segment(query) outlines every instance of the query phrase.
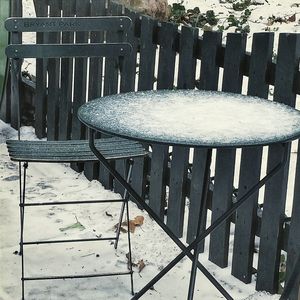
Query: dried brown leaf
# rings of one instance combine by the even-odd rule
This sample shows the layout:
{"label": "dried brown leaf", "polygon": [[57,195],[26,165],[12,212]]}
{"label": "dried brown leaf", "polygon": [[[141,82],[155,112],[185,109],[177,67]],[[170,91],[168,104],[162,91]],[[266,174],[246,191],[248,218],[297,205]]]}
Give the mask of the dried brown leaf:
{"label": "dried brown leaf", "polygon": [[290,17],[288,17],[287,21],[290,22],[295,22],[296,20],[296,14],[291,15]]}
{"label": "dried brown leaf", "polygon": [[145,264],[143,260],[144,259],[142,259],[138,261],[138,267],[139,273],[144,269],[146,265]]}
{"label": "dried brown leaf", "polygon": [[143,225],[144,219],[144,217],[142,216],[136,216],[133,221],[136,226],[140,226]]}

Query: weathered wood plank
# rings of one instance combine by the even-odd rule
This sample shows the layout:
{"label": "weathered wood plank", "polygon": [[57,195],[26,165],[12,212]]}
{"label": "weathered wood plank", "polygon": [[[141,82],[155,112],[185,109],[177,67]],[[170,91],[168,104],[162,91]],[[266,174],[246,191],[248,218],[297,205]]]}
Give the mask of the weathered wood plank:
{"label": "weathered wood plank", "polygon": [[[291,278],[291,274],[295,266],[297,258],[300,252],[300,217],[299,219],[300,213],[300,159],[299,150],[298,151],[296,169],[294,190],[293,201],[293,205],[291,219],[289,234],[287,254],[287,268],[286,283]],[[298,300],[300,295],[298,296],[299,289],[300,285],[300,281],[296,281],[295,286],[292,290],[290,294],[290,300]],[[298,150],[300,147],[300,141],[298,141]]]}
{"label": "weathered wood plank", "polygon": [[129,9],[125,8],[124,15],[129,17],[132,21],[132,26],[128,32],[123,36],[123,40],[131,44],[132,48],[132,52],[128,55],[124,57],[122,64],[121,76],[120,83],[120,92],[123,93],[130,92],[135,90],[135,85],[137,69],[137,54],[139,42],[135,35],[135,30],[137,22],[139,18],[138,14],[129,10]]}
{"label": "weathered wood plank", "polygon": [[184,218],[185,204],[185,194],[184,190],[186,183],[188,163],[189,153],[189,148],[183,147],[173,147],[172,153],[172,157],[170,173],[169,192],[168,206],[167,223],[168,226],[173,232],[177,237],[182,237],[183,231]]}
{"label": "weathered wood plank", "polygon": [[[194,148],[192,170],[192,174],[190,190],[190,197],[188,222],[187,235],[187,243],[192,243],[195,239],[197,237],[198,225],[200,226],[199,231],[200,233],[203,232],[206,226],[207,206],[206,198],[207,194],[204,193],[208,192],[204,190],[206,186],[205,177],[205,170],[207,161],[208,149]],[[200,243],[198,248],[200,253],[204,251],[204,241]],[[200,223],[198,222],[200,218]]]}
{"label": "weathered wood plank", "polygon": [[[253,263],[254,243],[256,227],[255,221],[257,216],[258,198],[258,192],[252,196],[237,210],[235,228],[232,267],[232,274],[243,282],[247,283],[251,282]],[[269,86],[265,80],[265,76],[268,65],[272,60],[274,33],[255,33],[253,37],[252,50],[249,73],[248,94],[254,96],[258,96],[264,98],[268,97]],[[262,151],[262,147],[246,148],[242,150],[240,171],[237,201],[255,184],[259,181],[261,167]]]}
{"label": "weathered wood plank", "polygon": [[[280,249],[279,245],[282,235],[287,187],[287,183],[289,164],[289,159],[285,168],[278,173],[266,184],[265,189],[264,205],[261,228],[260,250],[259,254],[257,282],[256,286],[257,290],[265,290],[271,293],[276,293],[278,288],[279,267],[280,259]],[[280,34],[277,59],[274,95],[274,101],[280,102],[295,107],[296,96],[293,89],[295,74],[299,67],[300,45],[300,36],[297,34]],[[280,161],[286,147],[290,148],[290,144],[269,146],[267,169],[269,171]]]}
{"label": "weathered wood plank", "polygon": [[[215,172],[214,189],[212,203],[212,222],[213,222],[230,208],[232,204],[233,181],[234,177],[235,157],[236,152],[235,149],[221,149],[217,151]],[[243,58],[246,46],[246,35],[240,34],[231,34],[233,33],[227,35],[226,51],[225,51],[223,79],[222,90],[225,92],[241,93],[243,76],[240,71]],[[210,237],[209,259],[221,267],[227,267],[228,261],[230,226],[231,222],[228,220],[212,233]]]}
{"label": "weathered wood plank", "polygon": [[179,59],[178,74],[177,89],[191,89],[195,88],[196,63],[195,52],[199,31],[195,28],[187,27],[183,26],[181,29],[180,45],[179,52]]}
{"label": "weathered wood plank", "polygon": [[[168,158],[168,146],[152,144],[151,172],[150,179],[149,206],[157,213],[159,217],[163,219],[165,203],[166,202],[165,195],[166,184],[165,179],[166,170]],[[170,23],[162,23],[159,38],[160,44],[157,89],[172,89],[174,82],[175,61],[176,53],[173,46],[175,42],[177,31],[177,26]]]}
{"label": "weathered wood plank", "polygon": [[[125,8],[124,15],[130,17],[132,21],[132,26],[128,32],[124,34],[123,39],[130,43],[132,46],[132,52],[121,60],[121,67],[120,74],[121,72],[120,85],[120,93],[130,92],[135,90],[135,84],[137,68],[137,58],[138,44],[138,40],[135,36],[135,31],[136,23],[138,19],[138,14],[129,10],[129,9]],[[126,178],[126,164],[127,166],[126,160],[117,160],[115,163],[115,168]],[[122,195],[124,193],[124,189],[119,182],[115,181],[114,184],[114,191]]]}
{"label": "weathered wood plank", "polygon": [[[58,140],[58,126],[59,102],[60,98],[59,91],[59,85],[60,63],[60,59],[49,59],[48,70],[48,89],[47,112],[47,140]],[[60,5],[62,0],[49,0],[50,9],[49,13],[51,17],[60,17],[61,13]],[[53,32],[49,34],[49,43],[60,43],[60,33]]]}
{"label": "weathered wood plank", "polygon": [[154,78],[155,61],[157,45],[153,41],[153,34],[154,30],[157,26],[157,22],[151,18],[142,15],[141,20],[140,55],[139,77],[138,82],[138,90],[140,91],[149,90],[153,90]]}
{"label": "weathered wood plank", "polygon": [[[195,148],[193,161],[190,194],[190,200],[189,213],[187,237],[187,242],[190,243],[194,240],[197,234],[197,231],[201,232],[204,231],[206,225],[207,209],[206,205],[206,199],[201,197],[204,193],[203,188],[207,185],[204,181],[206,163],[208,151],[206,150]],[[221,47],[222,39],[222,32],[209,32],[205,31],[203,37],[203,46],[201,50],[202,54],[199,85],[203,90],[217,90],[219,75],[219,68],[216,63],[217,48]],[[204,251],[204,241],[199,244],[199,253]],[[199,218],[201,218],[199,231],[198,228]],[[199,47],[196,51],[200,51]],[[203,199],[205,203],[201,203]]]}
{"label": "weathered wood plank", "polygon": [[[103,57],[94,57],[89,59],[89,72],[88,95],[88,101],[102,96],[102,86],[103,78],[102,80],[103,72]],[[84,172],[86,177],[90,179],[97,178],[99,177],[99,162],[86,162],[84,165]],[[105,1],[91,1],[91,10],[90,12],[91,16],[105,16],[106,12]],[[97,32],[91,32],[91,43],[104,43],[104,31],[99,31]],[[86,132],[83,133],[86,135]]]}
{"label": "weathered wood plank", "polygon": [[[35,110],[35,132],[38,138],[42,138],[46,136],[46,112],[47,98],[46,91],[47,63],[48,63],[47,59],[36,59],[36,78],[39,78],[36,82]],[[48,7],[46,1],[37,1],[35,5],[37,15],[42,17],[43,16],[47,16],[48,12]],[[47,41],[48,34],[44,33],[37,33],[36,36],[37,43],[46,43]]]}
{"label": "weathered wood plank", "polygon": [[[74,70],[73,65],[73,58],[65,58],[61,60],[61,96],[59,104],[59,131],[58,136],[59,140],[63,140],[70,139],[71,135],[72,116],[71,115],[72,104],[73,74]],[[62,0],[62,15],[67,17],[68,16],[75,16],[76,4],[76,0]],[[62,32],[62,43],[73,43],[74,37],[74,32]]]}
{"label": "weathered wood plank", "polygon": [[[119,72],[119,59],[117,58],[106,58],[105,63],[105,69],[104,92],[104,96],[109,95],[115,94],[118,92]],[[122,14],[122,6],[116,4],[112,2],[110,2],[108,9],[108,15],[112,15],[117,16]],[[118,32],[107,32],[106,37],[106,42],[119,42],[123,37],[122,33]]]}
{"label": "weathered wood plank", "polygon": [[[203,35],[203,41],[201,49],[201,59],[200,80],[198,88],[202,90],[217,90],[218,88],[219,71],[219,67],[216,62],[217,62],[218,51],[221,46],[222,32],[215,32],[205,31]],[[206,75],[209,74],[209,76]]]}
{"label": "weathered wood plank", "polygon": [[152,210],[163,220],[164,216],[164,210],[166,203],[165,199],[166,195],[166,172],[168,160],[168,148],[164,145],[154,145],[152,150],[151,167],[150,179],[149,200],[149,205]]}
{"label": "weathered wood plank", "polygon": [[10,8],[10,2],[12,1],[7,0],[3,0],[0,4],[0,118],[7,123],[10,122],[10,107],[10,102],[7,96],[7,84],[9,69],[9,62],[5,54],[5,49],[8,44],[9,38],[9,33],[5,30],[4,25],[4,21],[11,15]]}
{"label": "weathered wood plank", "polygon": [[[73,98],[72,121],[72,139],[85,139],[85,134],[84,125],[78,120],[77,115],[78,110],[80,106],[86,102],[87,82],[87,58],[75,58],[74,69],[74,94]],[[76,17],[83,17],[90,15],[90,0],[76,0]],[[76,32],[75,43],[88,43],[88,32]]]}
{"label": "weathered wood plank", "polygon": [[[8,99],[7,104],[6,110],[12,127],[16,129],[19,127],[20,117],[20,109],[19,92],[20,94],[19,88],[21,77],[20,73],[18,76],[18,72],[13,73],[17,75],[17,76],[13,77],[13,76],[10,78],[11,82],[10,98]],[[11,1],[11,12],[12,16],[21,17],[22,15],[22,1],[18,1],[14,0],[16,1]],[[22,39],[22,38],[21,34],[15,33],[14,32],[11,36],[11,43],[21,43]],[[11,69],[12,68],[19,68],[19,67],[16,63],[12,63]]]}
{"label": "weathered wood plank", "polygon": [[176,56],[176,52],[174,49],[174,45],[176,42],[177,32],[178,28],[177,25],[170,23],[162,23],[158,38],[159,44],[160,45],[159,56],[158,78],[157,87],[159,89],[173,89],[174,82],[175,60]]}
{"label": "weathered wood plank", "polygon": [[[102,70],[103,66],[103,58],[90,58],[89,82],[88,101],[98,97],[101,97],[102,93],[102,78],[103,74]],[[91,4],[91,16],[105,16],[106,12],[105,1],[97,1],[93,0]],[[91,32],[91,43],[99,42],[100,43],[104,42],[104,31],[99,31],[97,32]]]}
{"label": "weathered wood plank", "polygon": [[[119,77],[119,58],[105,58],[105,65],[104,86],[103,95],[105,96],[114,94],[118,93]],[[109,172],[100,164],[99,175],[99,179],[106,189],[113,189],[113,179]],[[109,15],[113,15],[115,16],[122,15],[122,6],[112,2],[109,2],[107,13]],[[119,32],[111,32],[107,31],[106,34],[106,42],[117,42],[122,40],[123,34]],[[110,162],[113,164],[115,162]]]}
{"label": "weathered wood plank", "polygon": [[[215,173],[214,188],[212,202],[212,222],[213,222],[230,208],[232,203],[233,179],[234,174],[235,158],[235,151],[229,149],[225,149],[218,153],[216,159],[216,166]],[[227,267],[228,263],[229,238],[230,230],[230,220],[225,222],[211,234],[209,252],[209,260],[213,262],[222,268]]]}
{"label": "weathered wood plank", "polygon": [[7,70],[7,77],[5,82],[5,86],[1,100],[0,115],[0,119],[7,123],[11,123],[11,89],[10,91],[11,83],[11,78],[9,70]]}
{"label": "weathered wood plank", "polygon": [[[154,74],[156,51],[157,47],[153,40],[153,35],[154,27],[157,26],[157,21],[153,20],[153,19],[146,16],[140,16],[139,21],[141,25],[140,50],[140,58],[138,78],[138,90],[140,91],[153,89],[154,79]],[[131,185],[143,199],[145,197],[146,185],[146,179],[147,175],[146,173],[145,158],[135,158],[134,161],[131,180]]]}
{"label": "weathered wood plank", "polygon": [[[16,129],[20,128],[20,108],[20,84],[22,79],[21,78],[21,61],[19,60],[13,60],[10,67],[11,71],[11,77],[10,75],[11,85],[11,90],[10,92],[11,96],[14,100],[15,101],[14,106],[17,110],[15,113],[17,114],[17,117],[15,121],[16,122],[15,127]],[[14,34],[12,34],[12,40],[17,40],[17,37],[13,37]]]}
{"label": "weathered wood plank", "polygon": [[[80,106],[86,102],[87,84],[87,66],[88,58],[74,58],[74,85],[73,89],[72,110],[71,139],[79,140],[85,138],[85,126],[78,120],[77,113]],[[89,0],[76,0],[75,4],[76,16],[81,17],[90,16],[91,9]],[[89,32],[75,32],[75,43],[88,43]],[[81,163],[72,163],[71,166],[75,171],[79,172],[83,170],[84,165]],[[86,178],[90,180],[97,178],[92,172],[85,172]]]}
{"label": "weathered wood plank", "polygon": [[[185,191],[189,154],[189,148],[185,147],[173,147],[170,174],[168,210],[167,224],[170,228],[178,237],[182,237],[184,220],[185,202]],[[194,88],[195,84],[196,60],[194,56],[195,43],[198,36],[198,30],[186,27],[182,27],[182,32],[180,42],[179,59],[178,78],[177,87],[180,89]]]}

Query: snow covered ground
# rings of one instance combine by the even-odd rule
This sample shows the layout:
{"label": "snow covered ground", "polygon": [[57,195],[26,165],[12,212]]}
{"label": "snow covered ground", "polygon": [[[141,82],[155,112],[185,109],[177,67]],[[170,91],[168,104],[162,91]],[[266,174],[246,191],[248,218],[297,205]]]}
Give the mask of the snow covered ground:
{"label": "snow covered ground", "polygon": [[[10,161],[7,152],[5,142],[7,138],[16,138],[16,132],[7,124],[0,121],[0,257],[0,300],[13,300],[20,299],[20,258],[17,254],[19,233],[18,180],[18,165]],[[27,246],[25,263],[28,275],[76,274],[126,270],[127,264],[126,252],[128,252],[126,234],[122,234],[117,252],[109,242],[100,242],[45,246]],[[114,235],[114,225],[118,222],[119,204],[94,204],[92,205],[66,207],[34,208],[28,208],[29,215],[25,219],[27,240],[39,239],[82,238]],[[83,175],[73,171],[65,164],[56,165],[50,164],[30,164],[28,172],[28,201],[49,201],[77,199],[113,199],[121,196],[104,189],[98,182],[86,180]],[[138,264],[142,259],[146,266],[139,272],[138,266],[134,268],[134,282],[136,291],[140,289],[152,278],[175,256],[180,252],[177,247],[147,215],[131,203],[131,218],[142,215],[145,219],[143,224],[132,233],[133,261]],[[71,280],[48,282],[30,282],[26,284],[26,294],[30,300],[67,299],[130,299],[130,283],[128,275],[119,277]],[[277,37],[279,32],[299,32],[299,22],[300,8],[292,5],[300,2],[296,0],[261,0],[263,5],[254,6],[250,20],[251,29],[248,46],[251,50],[251,33],[265,30],[269,16],[273,15],[287,17],[296,13],[296,20],[292,22],[272,25],[270,30],[274,30]],[[141,299],[186,299],[191,263],[186,257],[150,291]],[[231,271],[230,267],[222,269],[207,261],[208,253],[207,249],[199,258],[235,299],[279,299],[278,295],[271,295],[255,291],[255,275],[251,284],[245,285],[230,275]],[[199,5],[201,12],[212,9],[223,18],[228,14],[229,4],[218,0],[185,0],[185,6],[191,8]],[[198,271],[195,299],[219,299],[223,298],[207,280]],[[32,0],[23,0],[26,15],[32,15]],[[34,139],[33,128],[25,127],[23,131],[27,138]],[[234,227],[231,228],[230,253],[229,257],[231,261]],[[180,0],[169,0],[169,4]],[[293,195],[290,188],[289,199]],[[295,160],[295,152],[291,159]]]}
{"label": "snow covered ground", "polygon": [[[118,271],[126,271],[127,263],[126,253],[128,253],[126,234],[122,233],[118,251],[114,250],[113,245],[107,241],[77,244],[28,246],[25,249],[26,274],[31,276],[48,275],[63,275]],[[28,208],[25,218],[25,239],[30,240],[38,239],[89,238],[110,236],[114,235],[114,226],[118,221],[120,204],[96,204],[66,207]],[[1,240],[0,257],[1,267],[0,300],[11,300],[20,299],[20,257],[16,254],[18,250],[19,227],[18,192],[18,164],[10,161],[7,152],[5,142],[6,138],[16,138],[16,132],[0,120],[0,219],[0,236]],[[88,182],[84,176],[73,171],[65,164],[56,165],[50,164],[39,165],[32,163],[29,167],[27,180],[28,188],[28,202],[39,201],[50,201],[84,199],[115,199],[121,196],[104,189],[97,181]],[[135,290],[139,290],[152,278],[173,258],[180,252],[178,248],[147,215],[131,203],[130,207],[131,219],[141,215],[145,218],[143,224],[132,233],[133,260],[138,266],[134,268],[134,276]],[[83,279],[49,282],[30,282],[25,285],[29,300],[60,299],[130,299],[130,282],[128,276],[94,279]],[[150,291],[142,299],[186,299],[187,289],[191,264],[189,259],[185,258]],[[255,282],[246,286],[230,275],[230,268],[220,269],[211,263],[207,262],[207,251],[199,257],[207,267],[235,299],[278,299],[278,296],[271,296],[264,293],[255,292]],[[197,277],[197,288],[194,299],[223,299],[210,283],[199,273]],[[24,126],[23,133],[28,139],[35,139],[32,128]],[[142,259],[146,267],[139,273],[139,263]]]}
{"label": "snow covered ground", "polygon": [[[247,50],[250,51],[251,47],[252,36],[254,32],[259,32],[270,31],[275,33],[275,47],[274,51],[276,52],[278,41],[279,33],[284,32],[300,32],[300,2],[296,0],[258,0],[252,1],[256,5],[251,5],[247,8],[252,12],[249,18],[250,33],[248,36]],[[239,17],[243,12],[233,10],[230,1],[224,0],[169,0],[169,4],[176,3],[183,3],[187,9],[191,9],[195,7],[199,7],[201,14],[209,10],[213,10],[219,20],[218,25],[222,25],[226,24],[226,19],[231,13],[237,17]],[[280,22],[274,22],[273,24],[268,20],[274,16],[276,18],[280,18],[288,21]],[[236,28],[232,27],[225,32],[224,39],[227,31],[234,32]],[[287,20],[291,18],[290,21]],[[290,17],[295,16],[294,18]]]}

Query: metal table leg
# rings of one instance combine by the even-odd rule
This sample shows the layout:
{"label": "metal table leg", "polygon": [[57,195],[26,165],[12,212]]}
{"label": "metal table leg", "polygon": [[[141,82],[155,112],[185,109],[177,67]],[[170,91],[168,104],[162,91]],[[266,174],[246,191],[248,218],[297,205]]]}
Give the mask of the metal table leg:
{"label": "metal table leg", "polygon": [[269,180],[284,167],[287,161],[288,157],[288,153],[289,147],[285,147],[284,155],[280,163],[279,163],[262,179],[255,185],[237,202],[226,212],[221,216],[209,227],[201,234],[184,250],[175,258],[156,276],[141,290],[131,299],[138,299],[148,290],[159,280],[175,266],[184,256],[188,255],[192,249],[194,249],[199,242],[200,242],[233,214],[250,196],[256,192]]}
{"label": "metal table leg", "polygon": [[[123,187],[127,189],[128,193],[134,198],[138,205],[144,209],[156,222],[177,245],[181,250],[185,250],[187,248],[161,220],[155,213],[126,181],[109,163],[101,153],[97,149],[95,146],[95,133],[93,129],[89,129],[89,145],[92,151],[99,160]],[[234,300],[227,292],[202,264],[198,260],[197,265],[199,269],[227,300]],[[192,260],[194,260],[194,256],[189,250],[186,255]],[[131,299],[136,299],[140,298],[139,293]],[[147,290],[151,288],[153,286],[149,286]],[[144,291],[142,294],[146,293]]]}
{"label": "metal table leg", "polygon": [[262,179],[255,185],[237,202],[225,213],[221,216],[209,227],[202,233],[187,247],[176,237],[173,233],[160,219],[155,213],[143,200],[119,173],[113,168],[111,166],[105,158],[97,149],[94,142],[95,140],[94,131],[89,128],[89,144],[92,151],[99,160],[109,171],[122,186],[127,189],[129,193],[141,207],[143,207],[146,211],[177,245],[181,248],[182,252],[175,258],[141,290],[131,299],[138,299],[147,291],[169,271],[185,256],[187,256],[193,261],[197,261],[197,266],[200,270],[222,294],[227,299],[233,299],[210,273],[195,257],[191,252],[191,250],[197,247],[198,243],[202,241],[207,236],[227,219],[253,194],[259,190],[262,186],[284,167],[288,157],[288,147],[285,147],[285,150],[282,161],[277,165]]}
{"label": "metal table leg", "polygon": [[[204,217],[205,213],[204,213],[206,205],[209,186],[210,180],[210,167],[211,163],[212,151],[210,148],[207,153],[207,157],[205,166],[204,177],[203,189],[201,197],[201,201],[200,214],[198,221],[197,229],[197,233],[196,236],[198,237],[201,233],[201,229],[202,221]],[[188,300],[192,300],[193,298],[194,293],[196,276],[197,270],[197,266],[198,258],[200,250],[200,247],[199,242],[194,249],[194,259],[192,265],[188,294]]]}

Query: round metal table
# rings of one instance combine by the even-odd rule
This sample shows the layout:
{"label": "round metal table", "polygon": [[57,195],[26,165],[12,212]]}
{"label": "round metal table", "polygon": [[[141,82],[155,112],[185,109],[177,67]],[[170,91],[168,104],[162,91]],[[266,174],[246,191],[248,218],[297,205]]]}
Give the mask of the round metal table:
{"label": "round metal table", "polygon": [[268,145],[272,143],[288,141],[297,138],[300,134],[300,113],[293,108],[271,101],[259,98],[227,93],[191,90],[173,90],[169,91],[163,90],[121,94],[100,98],[83,105],[79,110],[78,117],[87,126],[96,130],[123,137],[150,143],[162,143],[172,145],[182,145],[194,147],[207,147],[211,148]]}
{"label": "round metal table", "polygon": [[[212,148],[234,148],[269,145],[276,143],[286,143],[300,137],[300,112],[288,106],[275,102],[255,97],[219,92],[191,90],[162,90],[158,91],[135,92],[104,97],[94,100],[83,105],[78,112],[78,117],[90,130],[89,140],[91,149],[98,158],[112,174],[128,191],[140,206],[144,208],[149,214],[181,249],[181,253],[175,258],[137,294],[131,299],[138,299],[185,256],[189,257],[193,262],[190,280],[188,299],[193,299],[196,271],[198,267],[223,295],[227,299],[233,299],[220,285],[198,260],[198,245],[201,241],[234,213],[238,207],[260,188],[284,166],[288,158],[288,147],[284,147],[285,151],[281,162],[276,166],[261,180],[255,185],[228,210],[195,239],[188,247],[184,245],[143,200],[110,165],[96,148],[94,142],[96,130],[106,133],[151,144],[161,143],[169,145]],[[206,167],[206,182],[209,175],[209,167]],[[206,164],[211,164],[209,158]],[[190,251],[194,249],[194,255]]]}

